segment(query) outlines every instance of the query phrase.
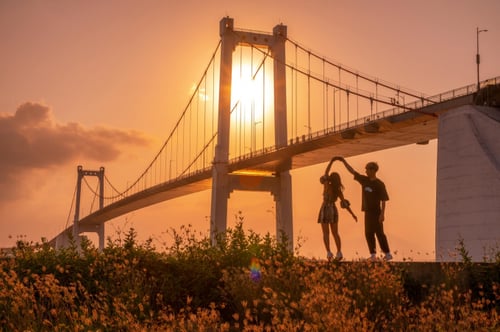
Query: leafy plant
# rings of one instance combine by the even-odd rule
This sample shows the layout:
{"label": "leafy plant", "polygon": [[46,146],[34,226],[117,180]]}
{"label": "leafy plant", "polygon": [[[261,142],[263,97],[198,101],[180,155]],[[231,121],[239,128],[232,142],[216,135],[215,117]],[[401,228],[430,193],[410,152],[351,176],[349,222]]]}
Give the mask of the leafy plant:
{"label": "leafy plant", "polygon": [[409,263],[359,261],[343,263],[311,260],[290,251],[288,244],[267,234],[263,236],[243,229],[243,218],[239,214],[236,226],[218,237],[214,246],[208,238],[196,233],[189,225],[169,232],[172,241],[160,253],[149,239],[140,244],[136,231],[132,228],[113,241],[109,240],[105,249],[100,251],[84,238],[79,247],[74,245],[57,251],[43,241],[39,244],[19,241],[11,254],[0,258],[0,331],[36,330],[41,331],[135,330],[164,331],[375,331],[482,330],[491,331],[499,329],[500,265],[498,261],[480,264],[472,263],[463,242],[458,250],[464,261],[440,265],[440,277],[427,284],[419,284],[417,279],[411,279],[405,271]]}

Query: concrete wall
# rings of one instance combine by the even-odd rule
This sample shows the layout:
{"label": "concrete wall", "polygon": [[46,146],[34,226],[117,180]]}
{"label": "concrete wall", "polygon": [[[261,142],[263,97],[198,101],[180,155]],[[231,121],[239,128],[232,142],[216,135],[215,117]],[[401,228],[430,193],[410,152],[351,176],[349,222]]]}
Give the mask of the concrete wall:
{"label": "concrete wall", "polygon": [[500,108],[495,108],[476,106],[463,106],[450,111],[440,116],[438,134],[437,179],[436,234],[436,261],[443,261],[462,260],[456,249],[460,239],[463,239],[465,247],[474,261],[482,261],[500,250]]}

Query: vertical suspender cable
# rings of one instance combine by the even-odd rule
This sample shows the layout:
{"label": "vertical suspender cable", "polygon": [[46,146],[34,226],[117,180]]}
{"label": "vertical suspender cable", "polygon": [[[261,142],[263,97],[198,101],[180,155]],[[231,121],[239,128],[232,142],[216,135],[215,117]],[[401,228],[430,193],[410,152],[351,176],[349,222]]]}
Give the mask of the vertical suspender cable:
{"label": "vertical suspender cable", "polygon": [[335,97],[336,91],[334,87],[333,89],[333,102],[332,100],[333,106],[333,126],[335,132],[336,122],[336,102]]}
{"label": "vertical suspender cable", "polygon": [[265,98],[265,74],[266,60],[264,60],[262,70],[262,149],[264,149],[265,145]]}
{"label": "vertical suspender cable", "polygon": [[350,105],[349,98],[349,91],[347,88],[346,92],[346,96],[347,110],[347,123],[349,126],[349,103]]}
{"label": "vertical suspender cable", "polygon": [[325,108],[326,118],[326,122],[325,129],[328,129],[329,127],[328,115],[329,111],[329,102],[328,98],[329,92],[328,90],[329,88],[327,83],[325,86],[325,93],[326,97],[325,102],[326,106]]}
{"label": "vertical suspender cable", "polygon": [[[255,148],[256,133],[255,132],[256,127],[255,126],[255,109],[254,100],[252,97],[250,100],[250,111],[251,115],[250,124],[250,152],[253,153]],[[253,75],[254,73],[253,68],[254,54],[254,50],[252,46],[251,51],[251,67],[250,74],[253,81]]]}
{"label": "vertical suspender cable", "polygon": [[[322,112],[323,118],[323,129],[326,129],[328,126],[328,117],[327,119],[328,114],[326,105],[327,105],[326,101],[327,95],[328,89],[327,91],[328,86],[326,83],[325,87],[326,88],[322,90],[323,96],[323,108]],[[321,81],[326,82],[325,73],[325,62],[323,58],[322,61],[322,73],[323,77]]]}
{"label": "vertical suspender cable", "polygon": [[182,124],[182,141],[181,146],[182,144],[182,154],[181,161],[182,167],[184,170],[185,160],[185,133],[186,135],[185,126],[185,117],[183,117]]}
{"label": "vertical suspender cable", "polygon": [[[297,89],[298,80],[297,76],[297,71],[293,71],[292,70],[292,75],[293,77],[293,72],[295,73],[295,90],[293,94],[295,101],[294,105],[295,109],[291,109],[293,114],[291,115],[295,117],[295,135],[293,136],[297,137],[298,135],[298,127],[297,123],[298,119],[297,112],[298,107],[297,106],[298,99],[297,95],[298,87]],[[298,67],[298,47],[299,46],[295,45],[295,66]]]}
{"label": "vertical suspender cable", "polygon": [[[215,112],[216,114],[215,105],[215,59],[212,63],[212,119],[211,136],[213,136],[215,132],[214,130],[215,122]],[[213,142],[210,150],[212,153],[211,160],[212,158],[213,160],[215,151],[214,153],[215,147]]]}
{"label": "vertical suspender cable", "polygon": [[[193,129],[192,118],[192,103],[190,103],[189,106],[189,123],[188,125],[189,131],[191,134]],[[192,156],[191,152],[192,144],[192,138],[194,136],[190,134],[188,137],[189,142],[188,147],[188,153],[187,155],[188,157],[190,161]]]}
{"label": "vertical suspender cable", "polygon": [[175,177],[177,177],[177,173],[179,161],[179,150],[180,146],[179,141],[179,127],[177,127],[176,130],[176,143],[175,150],[176,148],[175,159]]}
{"label": "vertical suspender cable", "polygon": [[[196,130],[195,149],[195,156],[198,152],[198,147],[200,146],[199,141],[199,98],[196,98],[196,111],[195,109],[196,117]],[[199,94],[199,90],[197,90],[195,95],[198,94]],[[199,163],[196,163],[195,170],[197,170],[197,164]]]}
{"label": "vertical suspender cable", "polygon": [[293,74],[293,70],[292,68],[287,66],[286,70],[290,69],[290,92],[289,94],[287,89],[287,98],[290,98],[290,102],[287,102],[287,118],[290,122],[290,126],[286,127],[289,132],[287,132],[287,136],[291,138],[293,137],[293,122],[294,124],[293,115],[293,93],[294,89]]}
{"label": "vertical suspender cable", "polygon": [[[239,130],[238,128],[239,134],[239,154],[241,157],[242,153],[242,149],[244,155],[244,146],[242,146],[243,142],[242,141],[242,135],[245,133],[242,129],[244,125],[243,116],[244,116],[243,107],[240,99],[237,115],[238,113],[239,119]],[[242,57],[243,47],[239,46],[240,52],[240,81],[241,82],[243,78],[242,65]],[[243,139],[244,141],[244,136]]]}
{"label": "vertical suspender cable", "polygon": [[[206,96],[207,90],[207,77],[205,72],[204,84],[203,99],[204,106],[203,125],[203,145],[205,144],[206,140],[206,129],[207,123],[206,119],[207,113],[207,100]],[[207,153],[203,152],[202,163],[202,168],[205,168],[206,162],[206,154]]]}
{"label": "vertical suspender cable", "polygon": [[173,144],[171,139],[170,144],[170,150],[169,167],[169,181],[173,180],[172,179],[172,172],[173,150]]}
{"label": "vertical suspender cable", "polygon": [[311,90],[310,86],[311,68],[311,60],[310,62],[311,57],[311,53],[312,52],[308,51],[308,90],[307,88],[308,94],[308,110],[307,108],[308,116],[308,122],[307,126],[308,132],[308,136],[310,136],[311,132]]}
{"label": "vertical suspender cable", "polygon": [[[343,91],[339,90],[339,124],[340,126],[342,122],[341,117],[342,111],[341,96],[342,92]],[[341,86],[341,66],[339,66],[338,68],[338,72],[339,80],[338,78],[339,86],[340,88]]]}
{"label": "vertical suspender cable", "polygon": [[357,73],[356,76],[356,119],[359,119],[359,92],[358,79],[359,77]]}

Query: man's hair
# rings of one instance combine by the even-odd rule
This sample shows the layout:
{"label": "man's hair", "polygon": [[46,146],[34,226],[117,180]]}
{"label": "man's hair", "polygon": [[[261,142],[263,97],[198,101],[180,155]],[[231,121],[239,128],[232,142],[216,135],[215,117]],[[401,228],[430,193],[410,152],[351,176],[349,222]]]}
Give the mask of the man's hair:
{"label": "man's hair", "polygon": [[366,168],[372,168],[376,171],[378,171],[379,167],[377,163],[375,162],[370,162],[366,164]]}

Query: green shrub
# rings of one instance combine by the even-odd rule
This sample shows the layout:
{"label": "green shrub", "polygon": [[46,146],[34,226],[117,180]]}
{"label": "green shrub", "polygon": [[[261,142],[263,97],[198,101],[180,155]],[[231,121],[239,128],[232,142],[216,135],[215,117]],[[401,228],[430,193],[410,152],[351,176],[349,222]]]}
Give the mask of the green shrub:
{"label": "green shrub", "polygon": [[[241,220],[233,229],[219,235],[214,246],[208,238],[197,235],[189,225],[177,231],[171,230],[172,243],[159,252],[149,240],[139,244],[135,229],[130,229],[122,238],[108,242],[102,253],[84,238],[79,249],[75,245],[56,251],[46,243],[36,244],[19,241],[11,256],[4,255],[0,261],[0,331],[89,331],[141,330],[156,331],[397,331],[405,330],[426,331],[461,331],[478,330],[493,331],[499,329],[500,261],[477,264],[468,261],[442,265],[439,278],[427,284],[419,284],[419,279],[412,279],[405,269],[412,263],[393,263],[362,261],[341,263],[311,260],[290,251],[287,242],[276,241],[274,237],[244,231]],[[462,257],[468,257],[464,247]]]}

